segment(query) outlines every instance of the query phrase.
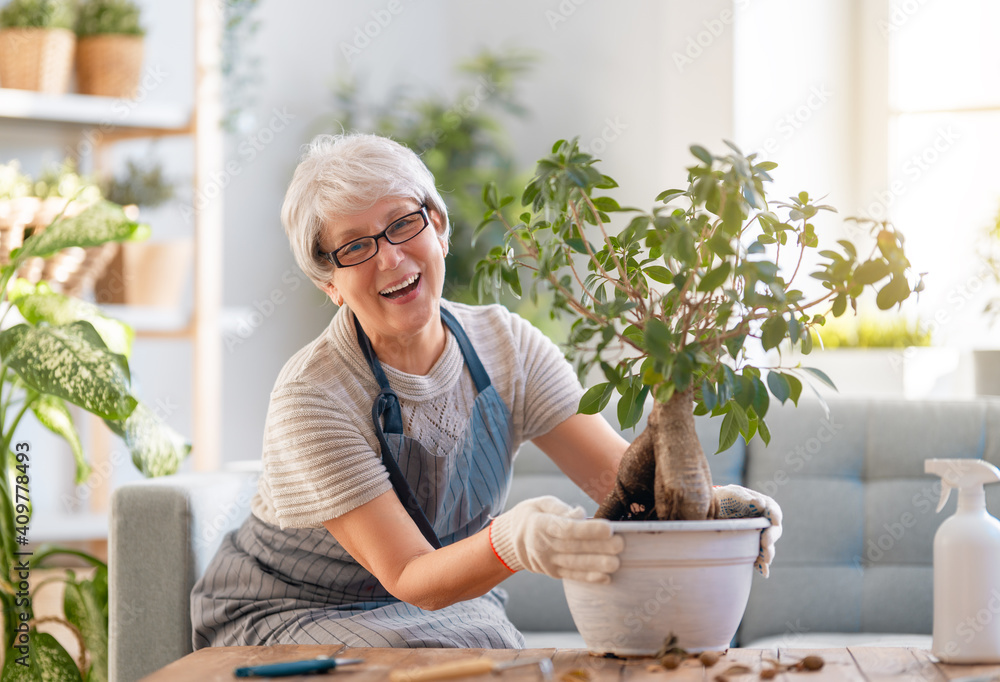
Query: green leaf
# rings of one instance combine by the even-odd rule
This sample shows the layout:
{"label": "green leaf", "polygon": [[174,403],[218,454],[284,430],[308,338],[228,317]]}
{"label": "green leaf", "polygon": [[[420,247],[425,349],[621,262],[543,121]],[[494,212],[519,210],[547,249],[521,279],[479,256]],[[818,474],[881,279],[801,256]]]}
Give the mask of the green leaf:
{"label": "green leaf", "polygon": [[633,427],[637,423],[643,412],[645,400],[650,388],[644,385],[639,381],[633,380],[622,396],[618,404],[618,416],[620,425],[622,430]]}
{"label": "green leaf", "polygon": [[769,444],[771,439],[771,435],[768,427],[767,427],[763,417],[758,415],[758,421],[757,428],[762,441],[764,442],[765,446]]}
{"label": "green leaf", "polygon": [[665,190],[656,196],[655,201],[662,201],[665,203],[669,202],[671,199],[685,194],[687,190],[675,189],[669,189]]}
{"label": "green leaf", "polygon": [[749,425],[749,418],[744,408],[737,403],[734,402],[729,404],[731,405],[731,414],[733,415],[736,425],[741,433],[746,434],[748,433]]}
{"label": "green leaf", "polygon": [[905,280],[902,277],[894,276],[890,280],[878,293],[876,299],[876,303],[879,309],[883,310],[887,310],[906,299],[910,292],[909,288]]}
{"label": "green leaf", "polygon": [[592,200],[596,208],[601,211],[608,212],[614,212],[620,210],[620,207],[617,201],[611,197],[597,197]]}
{"label": "green leaf", "polygon": [[14,272],[28,259],[33,257],[46,258],[68,247],[91,247],[114,241],[139,240],[148,238],[151,231],[148,225],[140,224],[128,219],[121,206],[105,201],[100,201],[73,218],[65,218],[56,222],[25,240],[23,246],[12,252],[10,264],[4,266],[4,270]]}
{"label": "green leaf", "polygon": [[662,284],[669,284],[672,282],[673,274],[665,267],[657,265],[652,265],[644,268],[643,271],[648,277]]}
{"label": "green leaf", "polygon": [[55,396],[44,394],[32,402],[31,409],[38,421],[50,431],[62,437],[70,446],[73,453],[76,465],[75,483],[79,485],[85,482],[92,470],[85,458],[81,441],[73,421],[71,413],[63,400]]}
{"label": "green leaf", "polygon": [[765,351],[777,347],[783,339],[787,330],[787,322],[782,316],[775,316],[765,320],[761,327],[762,339],[762,344]]}
{"label": "green leaf", "polygon": [[52,635],[32,630],[30,634],[30,654],[20,659],[28,665],[20,665],[17,661],[22,655],[15,647],[6,650],[2,675],[0,675],[0,682],[82,682],[81,675],[73,659]]}
{"label": "green leaf", "polygon": [[698,292],[710,292],[721,286],[729,276],[732,267],[730,262],[723,262],[720,266],[709,272],[703,277],[697,287]]}
{"label": "green leaf", "polygon": [[810,373],[832,389],[837,390],[835,385],[826,373],[816,368],[806,367],[801,368]]}
{"label": "green leaf", "polygon": [[803,388],[802,383],[797,377],[790,375],[785,375],[784,377],[788,383],[790,391],[788,396],[796,407]]}
{"label": "green leaf", "polygon": [[739,435],[739,428],[732,409],[724,415],[720,431],[719,446],[716,454],[724,451],[730,448],[736,441]]}
{"label": "green leaf", "polygon": [[888,263],[883,260],[872,259],[861,264],[857,267],[854,273],[854,278],[855,282],[863,285],[872,284],[884,278],[891,272]]}
{"label": "green leaf", "polygon": [[673,340],[673,336],[668,326],[662,321],[656,318],[652,318],[647,323],[644,335],[644,339],[647,351],[654,359],[666,362],[670,360],[673,355],[671,344]]}
{"label": "green leaf", "polygon": [[156,477],[175,473],[184,459],[190,453],[191,445],[185,441],[183,437],[167,425],[140,401],[126,420],[106,420],[106,424],[117,434],[122,437],[132,456],[134,465],[147,477]]}
{"label": "green leaf", "polygon": [[710,411],[714,409],[717,403],[717,397],[712,383],[705,379],[701,383],[702,400],[706,408]]}
{"label": "green leaf", "polygon": [[754,386],[754,390],[752,406],[755,413],[759,418],[763,418],[769,408],[769,394],[764,384],[759,377],[753,377]]}
{"label": "green leaf", "polygon": [[790,388],[787,379],[784,375],[774,371],[770,371],[767,378],[767,383],[771,392],[781,403],[785,403],[790,395]]}
{"label": "green leaf", "polygon": [[130,394],[128,364],[124,356],[111,352],[91,324],[85,321],[78,321],[68,325],[33,328],[25,324],[20,324],[0,332],[0,356],[21,378],[27,385],[39,393],[55,395],[75,404],[104,419],[123,419],[130,415],[137,402]]}
{"label": "green leaf", "polygon": [[106,566],[97,569],[93,579],[67,581],[65,588],[64,603],[64,613],[67,621],[75,625],[80,632],[90,656],[91,663],[87,675],[87,681],[108,680],[108,578]]}
{"label": "green leaf", "polygon": [[578,412],[582,414],[595,414],[600,412],[607,406],[614,391],[614,386],[609,382],[605,382],[594,386],[587,390],[581,399],[578,408]]}
{"label": "green leaf", "polygon": [[45,281],[35,285],[23,279],[18,279],[12,286],[9,299],[18,309],[26,321],[35,326],[44,323],[54,326],[67,325],[78,320],[85,320],[91,323],[110,351],[129,357],[134,336],[133,328],[122,322],[105,316],[99,307],[75,297],[68,296],[55,292]]}
{"label": "green leaf", "polygon": [[693,145],[689,148],[692,154],[704,163],[711,166],[713,159],[712,155],[704,148],[698,145]]}

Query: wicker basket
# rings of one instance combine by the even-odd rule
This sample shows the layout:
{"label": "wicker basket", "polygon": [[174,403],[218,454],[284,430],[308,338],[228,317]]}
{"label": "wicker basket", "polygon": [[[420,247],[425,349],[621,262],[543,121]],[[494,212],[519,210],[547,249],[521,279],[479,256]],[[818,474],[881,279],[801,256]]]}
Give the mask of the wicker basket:
{"label": "wicker basket", "polygon": [[[88,248],[72,247],[60,251],[47,259],[30,258],[19,267],[17,275],[33,282],[44,280],[50,283],[54,290],[68,295],[81,296],[93,289],[94,284],[110,263],[118,247],[116,242]],[[0,266],[9,263],[11,252],[22,245],[27,231],[33,233],[45,229],[60,212],[66,217],[78,215],[87,206],[77,201],[67,207],[65,199],[53,198],[42,200],[32,197],[16,199],[0,201]]]}
{"label": "wicker basket", "polygon": [[83,94],[132,99],[136,97],[142,71],[143,55],[143,36],[106,34],[83,37],[77,43],[76,56],[77,90]]}
{"label": "wicker basket", "polygon": [[58,94],[67,93],[71,73],[76,36],[71,30],[58,28],[5,28],[0,31],[0,87],[21,89]]}
{"label": "wicker basket", "polygon": [[95,284],[95,299],[101,303],[106,303],[175,308],[180,305],[193,257],[193,240],[189,238],[139,242],[124,242]]}

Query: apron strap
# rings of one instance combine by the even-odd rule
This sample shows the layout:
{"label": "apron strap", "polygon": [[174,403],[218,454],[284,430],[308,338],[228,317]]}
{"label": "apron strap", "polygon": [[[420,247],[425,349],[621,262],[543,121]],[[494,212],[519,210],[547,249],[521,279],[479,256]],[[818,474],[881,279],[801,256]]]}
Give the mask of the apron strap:
{"label": "apron strap", "polygon": [[[392,389],[371,344],[356,315],[354,319],[359,345],[364,357],[380,387],[380,392],[372,405],[372,421],[380,445],[382,462],[388,473],[393,488],[404,507],[424,536],[433,547],[440,548],[441,543],[394,458],[385,433],[403,435],[401,410],[398,397]],[[442,319],[456,339],[476,388],[479,394],[491,386],[492,382],[462,327],[453,314],[440,307]]]}
{"label": "apron strap", "polygon": [[442,307],[440,310],[442,319],[451,331],[458,344],[477,390],[480,394],[492,384],[490,378],[462,327],[452,313]]}
{"label": "apron strap", "polygon": [[[389,475],[390,482],[400,501],[422,534],[435,549],[441,548],[441,543],[399,467],[386,438],[385,432],[401,435],[403,431],[401,412],[398,397],[391,388],[366,334],[355,315],[355,326],[360,347],[368,364],[380,386],[380,392],[372,406],[372,422],[380,445],[381,459]],[[383,417],[386,424],[383,429]]]}

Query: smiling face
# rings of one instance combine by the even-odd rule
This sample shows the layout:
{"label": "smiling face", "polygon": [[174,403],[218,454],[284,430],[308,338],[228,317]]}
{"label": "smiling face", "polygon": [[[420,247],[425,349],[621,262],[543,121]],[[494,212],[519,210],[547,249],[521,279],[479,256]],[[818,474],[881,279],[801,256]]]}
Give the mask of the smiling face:
{"label": "smiling face", "polygon": [[[440,320],[439,302],[443,289],[447,244],[442,238],[443,226],[440,216],[432,209],[427,210],[431,224],[415,237],[401,244],[391,244],[384,238],[378,239],[378,252],[366,262],[347,268],[336,267],[331,282],[323,288],[335,303],[348,305],[358,318],[381,360],[393,366],[393,355],[402,351],[405,355],[438,353],[445,334]],[[385,197],[365,212],[328,221],[320,241],[321,251],[332,251],[357,238],[379,234],[397,219],[421,209],[417,200],[397,197]]]}

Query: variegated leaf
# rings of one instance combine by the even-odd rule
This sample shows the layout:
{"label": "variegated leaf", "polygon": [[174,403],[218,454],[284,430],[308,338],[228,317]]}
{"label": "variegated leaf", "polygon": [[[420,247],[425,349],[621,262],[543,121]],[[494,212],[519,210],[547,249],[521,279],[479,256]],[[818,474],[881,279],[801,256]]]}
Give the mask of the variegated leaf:
{"label": "variegated leaf", "polygon": [[122,208],[116,204],[105,201],[100,201],[82,212],[77,216],[58,220],[40,232],[26,239],[23,246],[13,251],[11,255],[11,261],[4,269],[15,272],[26,259],[33,257],[47,258],[67,247],[91,247],[114,241],[139,240],[147,238],[151,231],[148,225],[138,223],[129,219]]}
{"label": "variegated leaf", "polygon": [[144,404],[139,402],[133,412],[126,420],[106,421],[109,427],[122,438],[129,449],[135,466],[147,477],[153,477],[174,474],[190,452],[191,446],[183,437],[166,424],[151,410]]}
{"label": "variegated leaf", "polygon": [[92,324],[108,348],[113,352],[129,357],[134,336],[134,332],[130,326],[120,321],[105,316],[99,307],[91,303],[55,292],[45,281],[35,285],[23,279],[17,279],[12,287],[9,296],[11,301],[18,309],[26,321],[36,326],[43,322],[55,326],[66,325],[78,320],[86,320]]}
{"label": "variegated leaf", "polygon": [[130,378],[127,362],[124,356],[111,352],[91,324],[85,321],[78,321],[68,325],[33,327],[22,323],[0,333],[0,356],[5,364],[12,368],[28,386],[40,393],[55,395],[80,406],[92,413],[105,419],[123,419],[130,415],[137,402],[130,394]]}
{"label": "variegated leaf", "polygon": [[91,472],[91,467],[85,458],[82,443],[73,421],[72,416],[64,400],[53,395],[43,394],[32,403],[31,408],[34,414],[40,423],[55,434],[61,436],[70,446],[76,462],[76,470],[75,483],[79,485],[86,481]]}

